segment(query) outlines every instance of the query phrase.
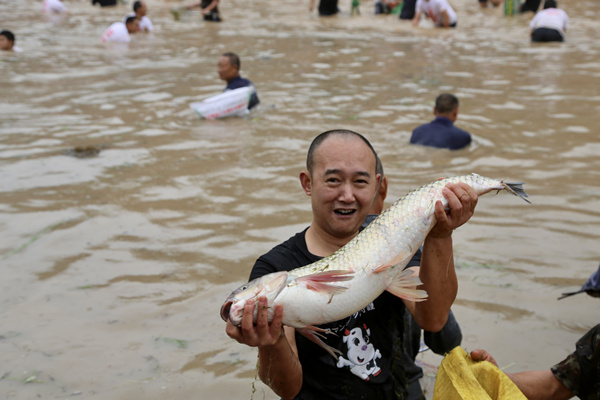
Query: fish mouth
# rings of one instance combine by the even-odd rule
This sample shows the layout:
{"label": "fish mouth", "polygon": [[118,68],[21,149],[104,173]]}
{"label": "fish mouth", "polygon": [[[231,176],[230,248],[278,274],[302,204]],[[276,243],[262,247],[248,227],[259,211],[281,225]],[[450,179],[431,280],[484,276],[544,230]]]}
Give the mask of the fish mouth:
{"label": "fish mouth", "polygon": [[230,310],[233,303],[233,301],[226,301],[222,306],[220,312],[221,317],[226,323],[229,319],[230,321]]}

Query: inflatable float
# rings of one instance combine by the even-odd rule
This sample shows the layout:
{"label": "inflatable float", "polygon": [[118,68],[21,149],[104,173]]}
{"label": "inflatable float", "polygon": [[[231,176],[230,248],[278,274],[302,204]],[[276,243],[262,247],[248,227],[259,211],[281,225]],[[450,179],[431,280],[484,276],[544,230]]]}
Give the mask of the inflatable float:
{"label": "inflatable float", "polygon": [[201,118],[210,120],[232,116],[242,116],[248,114],[248,106],[253,89],[253,87],[243,87],[236,89],[226,91],[218,95],[211,97],[200,102],[191,103],[190,106]]}

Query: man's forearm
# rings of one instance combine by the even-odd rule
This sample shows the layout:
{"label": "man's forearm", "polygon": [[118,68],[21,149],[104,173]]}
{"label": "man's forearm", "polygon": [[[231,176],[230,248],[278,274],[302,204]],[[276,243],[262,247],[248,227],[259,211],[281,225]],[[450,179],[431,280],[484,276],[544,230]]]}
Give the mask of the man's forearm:
{"label": "man's forearm", "polygon": [[[302,385],[302,369],[297,356],[285,335],[282,335],[281,339],[273,346],[267,346],[259,347],[259,352],[258,371],[260,379],[273,390],[276,394],[284,399],[292,399],[298,394]],[[290,328],[286,328],[286,333],[294,336],[294,331]]]}
{"label": "man's forearm", "polygon": [[529,400],[565,400],[573,397],[573,393],[556,378],[550,369],[541,371],[529,371],[507,374],[507,375],[523,393]]}
{"label": "man's forearm", "polygon": [[202,11],[209,12],[215,9],[218,5],[218,0],[213,0],[208,6],[203,9],[202,10]]}
{"label": "man's forearm", "polygon": [[443,11],[445,12],[442,12],[443,25],[446,29],[447,28],[450,26],[450,19],[449,15],[447,11]]}
{"label": "man's forearm", "polygon": [[416,12],[415,16],[413,18],[412,22],[413,26],[417,26],[419,24],[421,17],[422,12]]}
{"label": "man's forearm", "polygon": [[428,236],[424,242],[421,266],[419,276],[428,295],[427,301],[417,303],[415,307],[415,317],[417,322],[424,330],[436,332],[442,329],[446,322],[450,308],[457,294],[458,286],[454,265],[452,243],[452,237],[432,237]]}

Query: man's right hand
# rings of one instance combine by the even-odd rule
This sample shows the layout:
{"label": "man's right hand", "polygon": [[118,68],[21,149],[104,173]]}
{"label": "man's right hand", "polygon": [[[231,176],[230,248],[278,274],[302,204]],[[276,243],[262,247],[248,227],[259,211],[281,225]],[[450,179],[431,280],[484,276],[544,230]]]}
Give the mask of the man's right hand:
{"label": "man's right hand", "polygon": [[[259,298],[257,306],[252,300],[247,301],[245,305],[240,326],[235,326],[231,321],[227,320],[226,332],[228,336],[240,343],[253,347],[273,346],[284,336],[282,323],[283,315],[283,307],[280,305],[275,307],[275,311],[273,319],[269,324],[268,317],[268,302],[265,296]],[[258,309],[256,325],[254,322],[254,311],[256,305]]]}

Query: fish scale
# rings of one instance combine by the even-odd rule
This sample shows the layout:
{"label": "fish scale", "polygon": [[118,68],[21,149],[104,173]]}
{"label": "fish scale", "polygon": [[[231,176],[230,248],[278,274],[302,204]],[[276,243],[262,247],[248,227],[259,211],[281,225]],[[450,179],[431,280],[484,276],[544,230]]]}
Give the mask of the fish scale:
{"label": "fish scale", "polygon": [[406,194],[391,205],[359,234],[344,246],[330,256],[304,267],[298,268],[289,272],[291,277],[299,277],[329,270],[333,270],[367,268],[369,264],[374,265],[382,265],[391,260],[397,255],[407,249],[410,254],[404,265],[408,263],[436,222],[434,214],[435,203],[439,200],[447,208],[448,202],[441,192],[448,183],[465,183],[472,187],[480,195],[496,190],[506,190],[527,200],[527,195],[521,187],[522,183],[507,184],[502,181],[485,177],[475,174],[461,176],[456,176],[432,182]]}

